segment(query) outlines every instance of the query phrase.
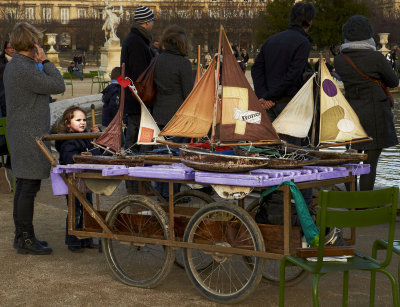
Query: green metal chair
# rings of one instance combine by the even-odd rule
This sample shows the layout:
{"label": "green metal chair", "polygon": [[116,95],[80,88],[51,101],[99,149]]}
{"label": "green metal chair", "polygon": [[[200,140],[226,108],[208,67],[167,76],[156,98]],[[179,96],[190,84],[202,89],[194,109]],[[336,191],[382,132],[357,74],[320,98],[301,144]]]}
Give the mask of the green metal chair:
{"label": "green metal chair", "polygon": [[[376,259],[377,253],[380,250],[388,250],[389,245],[387,240],[384,240],[380,239],[375,241],[373,246],[372,257]],[[392,251],[396,254],[400,256],[400,240],[394,240],[393,243],[393,249]],[[397,281],[399,284],[400,280],[400,261],[398,264],[398,279]],[[375,274],[371,277],[374,279],[375,279]]]}
{"label": "green metal chair", "polygon": [[[71,86],[71,96],[75,95],[74,94],[73,83],[72,78],[72,74],[68,72],[64,72],[66,73],[62,73],[64,80],[65,86],[68,87],[66,86]],[[64,91],[62,94],[63,97],[64,93]]]}
{"label": "green metal chair", "polygon": [[[317,215],[317,222],[320,228],[320,232],[317,262],[309,261],[305,258],[290,256],[283,257],[280,269],[280,283],[279,306],[284,306],[285,274],[285,268],[288,266],[297,266],[314,275],[312,291],[313,297],[313,306],[319,306],[318,293],[318,284],[320,277],[330,272],[343,271],[343,293],[342,302],[343,306],[347,306],[349,273],[350,270],[365,270],[371,272],[370,295],[370,306],[374,306],[375,290],[375,276],[376,272],[382,272],[388,277],[392,285],[393,301],[394,306],[399,306],[399,300],[398,283],[391,273],[385,269],[390,263],[392,255],[398,198],[399,187],[393,187],[380,190],[356,192],[326,191],[320,191],[318,201],[320,209]],[[327,227],[333,227],[344,228],[372,226],[389,223],[387,251],[385,259],[381,262],[373,258],[356,251],[353,258],[351,258],[346,262],[335,262],[323,261],[324,249],[324,241]]]}
{"label": "green metal chair", "polygon": [[99,93],[108,85],[109,81],[106,81],[104,77],[104,71],[100,70],[96,71],[93,73],[91,70],[92,75],[91,92],[92,95],[93,88],[93,84],[98,84],[98,93]]}
{"label": "green metal chair", "polygon": [[[10,153],[10,150],[7,137],[6,130],[6,117],[1,117],[0,120],[0,135],[4,135],[5,137],[8,154]],[[14,192],[15,192],[16,182],[16,180],[13,176],[12,181],[12,187]],[[3,155],[1,155],[1,165],[4,166],[5,166],[5,160]]]}

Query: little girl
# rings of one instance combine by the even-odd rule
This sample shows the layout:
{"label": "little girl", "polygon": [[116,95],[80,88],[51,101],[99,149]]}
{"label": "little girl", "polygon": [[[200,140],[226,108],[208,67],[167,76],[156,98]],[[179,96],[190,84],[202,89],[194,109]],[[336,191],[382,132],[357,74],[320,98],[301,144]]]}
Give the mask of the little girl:
{"label": "little girl", "polygon": [[[72,139],[68,140],[58,140],[55,142],[55,146],[60,156],[59,161],[62,165],[75,163],[73,160],[73,156],[89,151],[94,155],[100,155],[101,153],[99,149],[95,148],[91,143],[91,139]],[[81,133],[86,132],[87,125],[86,118],[87,116],[85,111],[81,108],[77,106],[71,106],[64,111],[61,122],[55,125],[52,130],[52,133]],[[76,236],[68,235],[68,216],[67,214],[66,225],[66,231],[65,244],[68,245],[68,249],[73,252],[83,252],[83,248],[95,248],[92,239],[78,239]],[[75,225],[77,229],[82,228],[83,224],[83,214],[82,204],[75,197]],[[86,193],[86,198],[92,203],[92,193]],[[98,132],[101,130],[95,125],[91,130],[93,132]]]}

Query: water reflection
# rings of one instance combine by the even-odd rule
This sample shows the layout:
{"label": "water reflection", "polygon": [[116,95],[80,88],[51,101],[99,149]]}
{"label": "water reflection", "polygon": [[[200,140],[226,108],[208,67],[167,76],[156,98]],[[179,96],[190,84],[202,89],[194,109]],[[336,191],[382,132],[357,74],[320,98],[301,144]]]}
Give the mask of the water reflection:
{"label": "water reflection", "polygon": [[[400,145],[398,145],[393,147],[385,149],[383,151],[378,164],[376,180],[376,186],[387,186],[400,185]],[[396,131],[398,138],[400,135],[400,95],[397,95],[394,110],[393,108],[394,118],[394,122]]]}

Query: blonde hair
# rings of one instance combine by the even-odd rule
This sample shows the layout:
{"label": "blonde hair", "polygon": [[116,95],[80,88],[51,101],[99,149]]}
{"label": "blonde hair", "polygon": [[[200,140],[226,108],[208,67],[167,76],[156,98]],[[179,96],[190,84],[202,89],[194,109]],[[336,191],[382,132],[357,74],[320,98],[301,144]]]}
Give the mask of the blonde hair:
{"label": "blonde hair", "polygon": [[14,27],[12,32],[10,36],[10,42],[16,51],[28,51],[34,48],[34,44],[39,44],[40,41],[44,34],[41,32],[32,25],[26,22],[18,22]]}

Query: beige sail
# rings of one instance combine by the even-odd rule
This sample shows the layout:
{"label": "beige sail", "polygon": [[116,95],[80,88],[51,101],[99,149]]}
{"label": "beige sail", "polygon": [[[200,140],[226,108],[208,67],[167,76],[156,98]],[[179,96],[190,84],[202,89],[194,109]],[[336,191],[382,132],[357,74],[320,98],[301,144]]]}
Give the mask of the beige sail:
{"label": "beige sail", "polygon": [[307,136],[310,129],[313,118],[314,108],[313,84],[315,73],[303,86],[292,99],[278,117],[273,121],[272,125],[279,134],[289,135],[294,137],[303,138]]}
{"label": "beige sail", "polygon": [[[139,130],[138,135],[137,144],[150,145],[155,145],[156,143],[155,139],[157,138],[160,132],[158,125],[156,123],[147,108],[141,100],[139,100],[139,101],[141,105],[141,117]],[[163,136],[158,138],[164,140]]]}
{"label": "beige sail", "polygon": [[332,78],[323,60],[321,62],[321,83],[320,92],[321,96],[320,103],[320,128],[319,143],[334,142],[343,142],[361,138],[365,138],[368,137],[359,121],[358,117],[341,92]]}
{"label": "beige sail", "polygon": [[200,138],[206,136],[210,129],[212,123],[215,94],[215,58],[203,76],[201,78],[192,91],[175,114],[164,128],[159,135],[164,136],[177,136],[193,138]]}

